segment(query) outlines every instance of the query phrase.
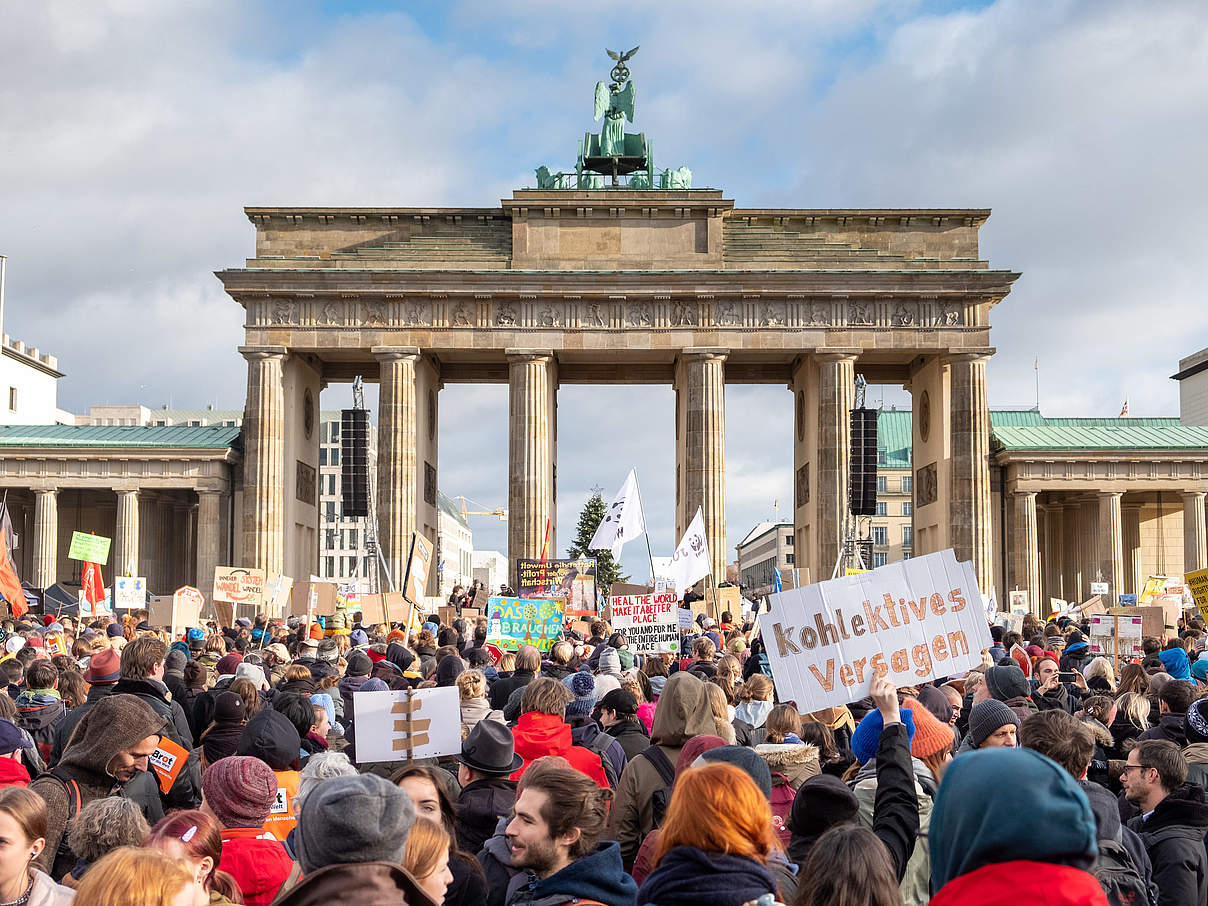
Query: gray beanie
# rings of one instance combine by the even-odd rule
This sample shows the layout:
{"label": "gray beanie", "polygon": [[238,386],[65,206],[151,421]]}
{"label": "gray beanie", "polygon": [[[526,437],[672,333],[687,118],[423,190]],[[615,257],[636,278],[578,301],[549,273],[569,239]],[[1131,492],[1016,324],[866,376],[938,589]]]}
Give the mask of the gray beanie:
{"label": "gray beanie", "polygon": [[970,740],[973,748],[980,748],[986,739],[1000,728],[1009,724],[1019,726],[1020,721],[1015,711],[1002,702],[995,699],[991,699],[982,702],[971,709],[968,722]]}
{"label": "gray beanie", "polygon": [[358,676],[369,676],[373,667],[372,660],[363,651],[355,650],[348,655],[347,662],[346,675],[351,677]]}
{"label": "gray beanie", "polygon": [[415,810],[409,794],[376,774],[335,777],[321,781],[310,790],[304,799],[295,836],[295,850],[303,873],[307,874],[329,865],[374,862],[401,864],[408,835],[415,820]]}
{"label": "gray beanie", "polygon": [[598,661],[597,673],[611,673],[619,675],[621,666],[619,655],[616,649],[607,646],[601,651]]}
{"label": "gray beanie", "polygon": [[705,752],[695,761],[694,766],[706,763],[725,762],[734,765],[748,774],[767,799],[771,799],[772,779],[770,769],[766,760],[749,747],[732,745],[726,745]]}
{"label": "gray beanie", "polygon": [[986,670],[985,677],[987,688],[993,698],[1001,702],[1005,702],[1012,698],[1029,696],[1031,689],[1023,672],[1017,665],[1013,664],[995,666]]}

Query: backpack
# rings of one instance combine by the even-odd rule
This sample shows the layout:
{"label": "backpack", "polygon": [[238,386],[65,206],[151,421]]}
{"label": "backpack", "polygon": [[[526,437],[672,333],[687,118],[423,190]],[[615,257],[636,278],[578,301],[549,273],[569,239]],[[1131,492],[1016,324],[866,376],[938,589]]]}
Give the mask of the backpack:
{"label": "backpack", "polygon": [[1108,903],[1112,906],[1157,906],[1157,888],[1151,883],[1147,884],[1137,870],[1130,854],[1122,844],[1114,840],[1108,839],[1098,841],[1099,854],[1089,870],[1103,889]]}
{"label": "backpack", "polygon": [[671,796],[675,773],[675,769],[667,757],[658,746],[653,744],[639,754],[650,762],[665,785],[651,796],[653,822],[652,828],[660,827],[664,819]]}
{"label": "backpack", "polygon": [[77,861],[77,857],[67,842],[67,827],[71,819],[78,813],[82,806],[82,796],[78,782],[56,767],[40,776],[52,777],[64,786],[68,801],[68,812],[56,852],[51,863],[49,874],[56,881],[60,880],[73,869]]}
{"label": "backpack", "polygon": [[791,835],[788,824],[795,796],[795,792],[788,779],[784,774],[777,772],[771,772],[772,788],[769,800],[771,807],[773,826],[782,844],[787,848]]}
{"label": "backpack", "polygon": [[600,732],[586,748],[600,756],[607,781],[611,789],[615,791],[618,787],[619,778],[613,764],[607,754],[608,749],[616,739],[608,733]]}

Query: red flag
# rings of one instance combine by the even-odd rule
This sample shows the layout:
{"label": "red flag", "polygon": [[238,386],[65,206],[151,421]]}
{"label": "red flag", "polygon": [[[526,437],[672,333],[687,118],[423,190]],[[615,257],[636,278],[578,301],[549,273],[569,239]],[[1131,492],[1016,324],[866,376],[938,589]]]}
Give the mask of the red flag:
{"label": "red flag", "polygon": [[105,595],[101,567],[98,563],[84,561],[81,583],[85,598],[89,603],[94,614],[96,605],[104,601]]}
{"label": "red flag", "polygon": [[0,519],[0,595],[8,602],[12,615],[18,618],[24,615],[29,609],[13,562],[8,552],[8,544],[10,540],[10,528],[7,522],[7,514],[3,513],[4,518]]}

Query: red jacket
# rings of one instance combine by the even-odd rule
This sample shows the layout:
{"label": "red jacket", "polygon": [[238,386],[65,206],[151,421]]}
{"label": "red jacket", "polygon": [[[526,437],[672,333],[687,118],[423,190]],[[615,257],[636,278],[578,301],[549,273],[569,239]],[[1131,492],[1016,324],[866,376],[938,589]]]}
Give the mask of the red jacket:
{"label": "red jacket", "polygon": [[602,788],[609,788],[601,757],[588,749],[573,745],[570,726],[557,716],[541,713],[531,712],[522,715],[514,728],[515,752],[523,757],[526,762],[517,771],[510,775],[510,779],[518,780],[533,760],[546,756],[559,756],[565,758],[571,766],[590,777]]}
{"label": "red jacket", "polygon": [[27,787],[31,781],[31,777],[27,769],[21,762],[11,758],[0,757],[0,788],[13,786],[20,787]]}
{"label": "red jacket", "polygon": [[931,899],[930,906],[1038,906],[1107,906],[1107,900],[1102,888],[1091,874],[1071,867],[1025,859],[987,865],[950,881]]}
{"label": "red jacket", "polygon": [[219,869],[230,873],[239,885],[247,906],[269,906],[292,870],[292,862],[282,843],[275,839],[271,833],[261,828],[224,828],[221,833],[222,849]]}

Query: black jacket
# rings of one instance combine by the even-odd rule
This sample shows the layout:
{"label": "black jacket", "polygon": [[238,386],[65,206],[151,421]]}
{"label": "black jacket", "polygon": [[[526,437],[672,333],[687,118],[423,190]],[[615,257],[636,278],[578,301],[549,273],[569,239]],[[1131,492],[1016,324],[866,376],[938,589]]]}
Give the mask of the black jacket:
{"label": "black jacket", "polygon": [[511,676],[498,678],[491,686],[489,692],[489,697],[491,708],[497,710],[503,710],[507,704],[512,692],[528,685],[537,676],[534,672],[517,670]]}
{"label": "black jacket", "polygon": [[1128,827],[1137,832],[1145,845],[1153,867],[1152,877],[1159,890],[1158,906],[1179,906],[1208,903],[1208,854],[1205,849],[1205,835],[1208,830],[1208,800],[1202,787],[1188,783],[1160,802],[1147,820],[1138,817],[1128,821]]}
{"label": "black jacket", "polygon": [[222,692],[228,691],[234,676],[229,676],[217,681],[213,687],[200,693],[195,700],[190,723],[195,733],[198,738],[212,723],[216,699]]}
{"label": "black jacket", "polygon": [[1147,730],[1138,737],[1139,740],[1167,740],[1172,742],[1181,749],[1187,745],[1185,724],[1186,718],[1186,713],[1173,713],[1167,712],[1160,715],[1157,726]]}
{"label": "black jacket", "polygon": [[628,761],[636,757],[650,745],[650,739],[642,723],[636,718],[619,722],[606,730],[621,746],[625,752]]}
{"label": "black jacket", "polygon": [[459,848],[468,853],[478,854],[488,838],[494,835],[500,818],[509,814],[515,803],[517,782],[505,778],[478,779],[463,788],[457,804],[456,834]]}

